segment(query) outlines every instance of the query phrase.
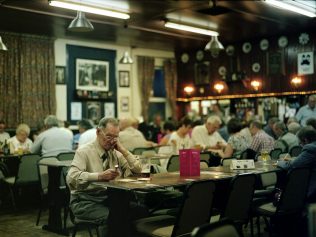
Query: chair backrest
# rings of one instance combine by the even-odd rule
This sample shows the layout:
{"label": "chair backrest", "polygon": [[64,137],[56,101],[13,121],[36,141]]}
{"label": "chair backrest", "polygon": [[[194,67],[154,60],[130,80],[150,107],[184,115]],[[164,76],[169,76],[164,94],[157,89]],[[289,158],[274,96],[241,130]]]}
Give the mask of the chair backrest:
{"label": "chair backrest", "polygon": [[173,155],[169,158],[167,166],[167,170],[168,172],[179,171],[180,168],[179,155]]}
{"label": "chair backrest", "polygon": [[138,148],[134,148],[132,151],[132,154],[137,155],[143,155],[141,154],[145,151],[151,150],[155,151],[155,148],[153,147],[136,147]]}
{"label": "chair backrest", "polygon": [[41,158],[40,155],[36,154],[26,154],[21,157],[18,172],[15,183],[18,184],[35,183],[39,182],[39,179],[37,165],[38,160],[42,159]]}
{"label": "chair backrest", "polygon": [[200,160],[205,160],[203,161],[209,162],[210,158],[210,152],[201,152],[200,155]]}
{"label": "chair backrest", "polygon": [[226,218],[231,220],[235,222],[244,223],[248,221],[254,192],[255,188],[256,178],[256,174],[242,174],[234,177],[231,182],[228,197],[227,203],[223,212],[220,218]]}
{"label": "chair backrest", "polygon": [[160,154],[172,154],[173,150],[173,146],[161,146],[159,147],[158,148],[158,149],[157,153]]}
{"label": "chair backrest", "polygon": [[57,161],[57,158],[55,157],[47,157],[39,160],[37,164],[38,168],[38,175],[41,186],[41,189],[44,194],[47,193],[48,189],[48,183],[49,179],[48,176],[48,169],[47,165],[44,165],[40,163],[45,160],[46,161],[53,161],[51,162]]}
{"label": "chair backrest", "polygon": [[217,222],[203,225],[194,229],[191,235],[193,237],[239,237],[243,236],[238,232],[238,230],[235,225],[232,221],[225,219],[227,220],[221,220]]}
{"label": "chair backrest", "polygon": [[199,181],[189,184],[185,191],[183,201],[178,213],[171,237],[180,236],[189,233],[191,233],[194,228],[204,224],[209,223],[211,214],[211,210],[213,201],[215,186],[214,182],[210,180],[206,180],[202,181]]}
{"label": "chair backrest", "polygon": [[200,160],[200,169],[207,169],[208,167],[208,162],[207,162],[204,160]]}
{"label": "chair backrest", "polygon": [[302,149],[302,147],[300,146],[293,146],[290,150],[289,152],[291,156],[292,157],[296,157],[301,153]]}
{"label": "chair backrest", "polygon": [[66,153],[61,153],[57,155],[57,159],[60,161],[69,160],[73,160],[75,153],[76,152],[64,152]]}
{"label": "chair backrest", "polygon": [[262,187],[264,188],[275,185],[277,182],[277,176],[276,172],[269,172],[265,173],[261,173],[260,175],[260,179]]}
{"label": "chair backrest", "polygon": [[279,155],[282,153],[282,149],[280,148],[276,148],[270,151],[270,156],[272,160],[278,160],[279,159]]}
{"label": "chair backrest", "polygon": [[307,191],[308,189],[311,170],[308,168],[294,168],[287,173],[285,185],[283,189],[280,197],[280,201],[278,202],[277,207],[276,214],[282,214],[297,213],[303,210],[306,198]]}
{"label": "chair backrest", "polygon": [[230,166],[233,160],[236,160],[236,158],[223,158],[221,161],[221,166]]}

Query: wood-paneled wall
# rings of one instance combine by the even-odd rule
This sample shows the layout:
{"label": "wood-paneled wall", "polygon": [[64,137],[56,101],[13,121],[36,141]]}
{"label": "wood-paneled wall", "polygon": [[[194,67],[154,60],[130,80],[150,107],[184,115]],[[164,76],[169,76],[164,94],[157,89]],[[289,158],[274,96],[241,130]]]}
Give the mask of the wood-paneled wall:
{"label": "wood-paneled wall", "polygon": [[[265,38],[269,41],[269,46],[267,50],[260,49],[260,43],[262,38],[247,41],[253,46],[249,53],[245,53],[242,49],[245,42],[239,42],[232,44],[235,49],[233,56],[229,56],[226,51],[222,51],[217,58],[212,57],[210,53],[201,48],[190,52],[176,51],[176,56],[178,64],[178,89],[177,94],[178,98],[188,98],[182,89],[187,85],[193,85],[196,89],[189,97],[195,97],[195,99],[200,99],[219,95],[213,88],[215,81],[223,79],[219,72],[219,68],[223,66],[227,69],[225,82],[227,86],[221,95],[243,95],[255,93],[278,93],[304,91],[306,92],[316,90],[316,78],[315,73],[310,75],[302,75],[302,85],[298,88],[294,88],[290,83],[291,78],[297,74],[297,54],[304,52],[314,52],[316,44],[316,33],[310,32],[301,32],[294,35],[284,35],[288,38],[288,43],[286,47],[280,47],[278,42],[281,35],[270,38]],[[206,67],[210,70],[204,84],[196,84],[196,69],[197,65],[202,63],[210,64]],[[262,87],[260,91],[255,92],[249,87],[250,79],[259,78],[262,82]],[[309,41],[305,44],[300,44],[299,39],[302,33],[307,33],[309,37]],[[195,58],[198,50],[202,50],[204,54],[204,58],[199,61]],[[186,64],[180,60],[183,53],[189,54],[189,60]],[[243,80],[231,81],[232,76],[235,72],[236,75],[244,76]],[[260,71],[255,73],[252,69],[254,63],[260,63]],[[315,65],[315,58],[314,61],[314,71],[316,70]],[[275,65],[271,62],[276,60]],[[226,49],[228,45],[224,45]]]}

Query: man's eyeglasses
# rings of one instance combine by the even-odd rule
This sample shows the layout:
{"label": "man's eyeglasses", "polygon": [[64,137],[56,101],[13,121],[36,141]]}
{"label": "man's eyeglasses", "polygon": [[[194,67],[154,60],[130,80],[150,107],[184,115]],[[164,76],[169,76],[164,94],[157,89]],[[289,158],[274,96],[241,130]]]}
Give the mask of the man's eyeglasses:
{"label": "man's eyeglasses", "polygon": [[102,129],[100,129],[102,135],[104,140],[107,141],[114,140],[118,138],[118,136],[108,135],[104,133]]}

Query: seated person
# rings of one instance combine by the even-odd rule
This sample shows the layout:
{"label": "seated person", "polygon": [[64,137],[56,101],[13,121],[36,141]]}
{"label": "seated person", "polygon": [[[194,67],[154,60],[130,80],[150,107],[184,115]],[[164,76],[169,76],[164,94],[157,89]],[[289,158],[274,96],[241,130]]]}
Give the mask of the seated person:
{"label": "seated person", "polygon": [[75,134],[73,138],[73,146],[74,150],[78,148],[79,141],[81,134],[90,129],[93,127],[91,123],[88,119],[84,119],[78,122],[78,127],[79,133]]}
{"label": "seated person", "polygon": [[4,144],[6,139],[7,141],[10,137],[9,133],[5,132],[6,125],[4,121],[2,119],[0,122],[0,144],[1,148]]}
{"label": "seated person", "polygon": [[175,154],[179,154],[179,150],[182,149],[187,149],[192,147],[192,142],[190,137],[189,134],[192,128],[192,120],[187,117],[183,117],[179,123],[178,129],[172,133],[167,144],[168,145],[170,145],[174,147],[173,152]]}
{"label": "seated person", "polygon": [[[119,176],[126,177],[136,173],[141,173],[141,166],[139,161],[120,143],[118,138],[119,134],[118,120],[111,118],[104,118],[100,120],[96,133],[96,139],[77,149],[67,176],[67,182],[71,191],[71,196],[70,205],[74,215],[79,219],[83,219],[101,225],[99,229],[100,236],[107,236],[107,224],[106,224],[109,213],[109,208],[106,203],[107,199],[107,190],[99,186],[93,185],[93,182],[100,181],[109,181],[114,179]],[[114,168],[118,164],[118,169]]]}
{"label": "seated person", "polygon": [[220,150],[218,154],[223,158],[227,158],[231,157],[235,158],[239,158],[240,155],[242,151],[246,150],[248,146],[247,140],[240,132],[242,128],[242,122],[237,118],[231,118],[227,124],[227,129],[230,135],[229,139],[228,140],[227,145],[223,151]]}
{"label": "seated person", "polygon": [[310,167],[311,171],[311,175],[308,189],[307,198],[308,203],[316,203],[316,161],[315,157],[316,151],[316,130],[311,127],[312,126],[308,126],[301,129],[297,134],[298,139],[303,146],[301,153],[294,159],[290,160],[279,160],[277,164],[280,167],[288,170],[290,169],[302,167]]}
{"label": "seated person", "polygon": [[289,152],[292,147],[295,146],[299,145],[299,143],[297,137],[293,134],[287,131],[287,128],[284,122],[276,122],[273,126],[273,131],[277,138],[274,147],[282,149],[282,152]]}
{"label": "seated person", "polygon": [[119,125],[120,130],[119,135],[119,140],[122,145],[123,146],[127,149],[131,151],[136,148],[141,147],[151,147],[157,145],[151,141],[147,141],[142,133],[134,127],[136,122],[134,118],[125,118],[120,120]]}
{"label": "seated person", "polygon": [[194,147],[198,146],[202,148],[203,150],[212,149],[221,149],[225,147],[227,143],[226,142],[217,131],[219,129],[222,122],[220,118],[215,115],[213,115],[209,117],[204,125],[199,125],[194,127],[192,131],[192,142]]}
{"label": "seated person", "polygon": [[8,140],[8,142],[10,145],[10,153],[13,154],[19,154],[28,153],[31,146],[32,146],[33,142],[28,137],[30,134],[30,127],[26,124],[19,124],[16,130],[16,135]]}
{"label": "seated person", "polygon": [[251,133],[253,137],[252,143],[250,144],[249,149],[255,152],[256,153],[260,153],[263,151],[270,153],[269,152],[274,149],[274,141],[273,137],[269,136],[268,134],[263,131],[261,122],[257,120],[253,120],[255,121],[250,122],[250,126],[249,128]]}
{"label": "seated person", "polygon": [[59,129],[59,121],[55,115],[48,115],[44,121],[44,125],[46,130],[42,132],[38,135],[30,149],[31,153],[41,153],[42,157],[56,157],[59,153],[68,152],[72,152],[72,144],[73,136],[68,132],[63,129]]}
{"label": "seated person", "polygon": [[169,121],[168,121],[164,123],[163,128],[164,135],[160,142],[159,143],[160,147],[161,146],[167,145],[170,138],[172,132],[174,132],[175,128],[175,126],[173,122]]}

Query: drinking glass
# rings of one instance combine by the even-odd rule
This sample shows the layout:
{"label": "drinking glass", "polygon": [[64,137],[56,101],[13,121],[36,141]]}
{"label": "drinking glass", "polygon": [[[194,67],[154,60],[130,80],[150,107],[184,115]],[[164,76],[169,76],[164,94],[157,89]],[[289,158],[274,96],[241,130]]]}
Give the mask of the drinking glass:
{"label": "drinking glass", "polygon": [[141,175],[143,178],[147,178],[150,179],[150,174],[151,162],[150,158],[146,157],[142,157],[141,159],[140,157],[141,169]]}

